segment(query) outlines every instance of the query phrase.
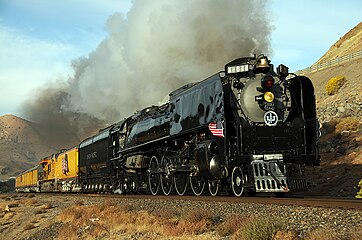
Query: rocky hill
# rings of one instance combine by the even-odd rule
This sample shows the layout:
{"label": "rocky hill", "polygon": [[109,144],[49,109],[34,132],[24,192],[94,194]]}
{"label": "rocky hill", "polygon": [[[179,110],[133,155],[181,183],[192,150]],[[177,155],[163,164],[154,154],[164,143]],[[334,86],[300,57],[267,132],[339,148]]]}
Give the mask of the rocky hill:
{"label": "rocky hill", "polygon": [[362,22],[359,23],[359,24],[352,29],[331,46],[330,49],[316,62],[319,63],[324,62],[328,60],[338,58],[336,57],[341,57],[345,55],[350,54],[357,51],[362,50],[361,46],[362,44]]}
{"label": "rocky hill", "polygon": [[[0,179],[6,179],[11,176],[15,176],[19,173],[35,165],[40,159],[53,153],[59,149],[69,147],[69,145],[63,145],[51,140],[52,136],[48,136],[44,128],[40,125],[12,115],[5,115],[0,117]],[[79,140],[73,137],[70,137],[70,144],[74,144]]]}
{"label": "rocky hill", "polygon": [[[362,70],[362,57],[358,59],[342,63],[319,71],[306,74],[313,82],[317,100],[317,112],[319,120],[322,125],[322,135],[320,141],[321,167],[310,170],[310,177],[313,181],[314,187],[311,191],[333,196],[345,196],[352,197],[357,191],[357,184],[361,178],[362,166]],[[357,51],[362,50],[362,22],[355,27],[338,40],[317,62],[322,62],[349,54]],[[345,77],[345,82],[336,94],[332,95],[328,95],[326,89],[327,82],[332,78],[339,76]]]}

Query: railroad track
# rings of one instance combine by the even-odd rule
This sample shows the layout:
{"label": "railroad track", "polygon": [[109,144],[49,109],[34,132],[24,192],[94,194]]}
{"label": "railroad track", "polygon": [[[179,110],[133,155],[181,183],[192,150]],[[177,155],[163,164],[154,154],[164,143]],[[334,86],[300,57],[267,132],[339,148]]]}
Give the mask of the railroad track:
{"label": "railroad track", "polygon": [[[212,202],[235,203],[243,203],[266,204],[295,206],[308,207],[330,208],[334,209],[353,210],[362,211],[362,199],[346,198],[339,198],[317,197],[300,197],[300,196],[285,198],[280,198],[267,196],[257,197],[245,197],[223,196],[199,196],[183,195],[185,196],[171,195],[167,196],[161,195],[151,196],[153,195],[116,195],[94,194],[60,194],[63,196],[78,197],[76,196],[91,197],[101,197],[109,199],[115,198],[116,199],[150,199],[167,200],[171,201],[174,200],[183,201]],[[41,193],[47,195],[51,193],[49,193]]]}

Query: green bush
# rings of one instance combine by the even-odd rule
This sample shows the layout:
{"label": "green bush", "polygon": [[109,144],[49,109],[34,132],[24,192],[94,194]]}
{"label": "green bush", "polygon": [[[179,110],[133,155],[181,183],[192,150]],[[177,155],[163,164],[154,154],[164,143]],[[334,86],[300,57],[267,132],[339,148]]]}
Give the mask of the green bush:
{"label": "green bush", "polygon": [[360,188],[359,193],[358,191],[355,197],[358,198],[362,198],[362,179],[361,179],[358,185],[361,189]]}
{"label": "green bush", "polygon": [[345,82],[345,77],[341,76],[337,76],[337,77],[332,78],[327,82],[326,87],[326,91],[328,95],[332,95],[336,94],[343,85]]}

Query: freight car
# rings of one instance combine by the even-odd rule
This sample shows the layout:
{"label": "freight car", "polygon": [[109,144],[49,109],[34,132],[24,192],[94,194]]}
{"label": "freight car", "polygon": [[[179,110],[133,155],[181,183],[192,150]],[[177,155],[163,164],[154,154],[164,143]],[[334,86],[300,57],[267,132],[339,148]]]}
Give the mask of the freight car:
{"label": "freight car", "polygon": [[37,166],[34,167],[28,170],[16,177],[15,183],[16,191],[19,192],[39,192],[38,177],[38,175]]}
{"label": "freight car", "polygon": [[[42,160],[40,169],[44,177],[39,179],[40,190],[51,189],[88,192],[138,193],[162,194],[167,195],[174,193],[180,195],[191,192],[195,195],[202,195],[206,184],[210,194],[214,196],[224,190],[237,196],[259,192],[284,193],[307,190],[307,182],[304,176],[304,165],[319,165],[319,157],[317,143],[319,135],[314,92],[312,82],[306,77],[289,74],[287,66],[279,65],[276,72],[266,56],[261,56],[239,58],[225,65],[224,70],[202,81],[188,84],[170,93],[168,102],[161,106],[152,106],[144,109],[125,119],[102,130],[97,134],[81,142],[78,147],[78,157],[71,158],[75,165],[79,157],[78,173],[71,174],[71,181],[62,181],[66,176],[55,176],[57,171],[51,168],[61,168],[54,158]],[[64,182],[72,187],[64,188]]]}

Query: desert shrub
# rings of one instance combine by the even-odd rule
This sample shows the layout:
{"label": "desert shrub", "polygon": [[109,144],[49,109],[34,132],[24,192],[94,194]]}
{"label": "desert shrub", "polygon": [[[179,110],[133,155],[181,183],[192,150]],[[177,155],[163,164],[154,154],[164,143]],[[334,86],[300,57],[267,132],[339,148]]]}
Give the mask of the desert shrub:
{"label": "desert shrub", "polygon": [[242,223],[244,220],[244,218],[239,215],[232,215],[219,225],[216,230],[220,236],[224,236],[223,237],[231,235],[237,231],[240,227]]}
{"label": "desert shrub", "polygon": [[153,211],[151,214],[158,218],[165,219],[180,219],[181,217],[180,211],[177,209],[161,209],[157,211]]}
{"label": "desert shrub", "polygon": [[54,207],[51,203],[47,203],[43,205],[42,208],[43,209],[50,209]]}
{"label": "desert shrub", "polygon": [[282,230],[281,231],[277,231],[275,235],[273,236],[272,240],[294,240],[299,239],[297,233],[292,231],[288,231]]}
{"label": "desert shrub", "polygon": [[205,221],[212,222],[213,218],[213,214],[209,211],[211,210],[201,209],[195,209],[184,214],[182,218],[182,219],[191,223],[196,223],[204,220]]}
{"label": "desert shrub", "polygon": [[36,214],[42,214],[46,212],[45,210],[41,209],[37,209],[33,212]]}
{"label": "desert shrub", "polygon": [[273,239],[274,235],[279,231],[286,231],[286,223],[282,219],[274,217],[262,217],[258,218],[252,217],[245,221],[244,221],[238,231],[237,231],[232,235],[232,239],[239,240],[264,240]]}
{"label": "desert shrub", "polygon": [[58,231],[57,239],[60,240],[74,240],[79,239],[78,234],[77,234],[80,228],[79,227],[79,226],[71,224],[68,223],[61,226]]}
{"label": "desert shrub", "polygon": [[27,223],[24,227],[24,230],[30,230],[36,228],[36,226],[34,224],[30,223],[28,225]]}
{"label": "desert shrub", "polygon": [[[362,198],[362,179],[361,179],[358,184],[358,187],[360,187],[360,189],[356,194],[355,198]],[[362,233],[362,228],[361,231]]]}
{"label": "desert shrub", "polygon": [[10,208],[14,208],[19,206],[19,203],[11,203],[7,206]]}
{"label": "desert shrub", "polygon": [[336,119],[332,119],[332,120],[323,123],[321,129],[323,135],[326,134],[334,133],[336,125],[340,122]]}
{"label": "desert shrub", "polygon": [[341,76],[336,76],[338,77],[331,78],[327,83],[325,88],[328,95],[332,95],[336,94],[343,85],[345,82],[345,77]]}
{"label": "desert shrub", "polygon": [[77,200],[74,205],[79,206],[85,205],[83,204],[85,203],[81,200]]}
{"label": "desert shrub", "polygon": [[213,223],[214,218],[212,213],[208,210],[204,209],[196,209],[187,212],[178,219],[172,218],[174,219],[168,219],[168,221],[164,221],[163,224],[164,231],[167,235],[174,236],[178,236],[186,234],[201,234],[206,232]]}
{"label": "desert shrub", "polygon": [[344,131],[355,131],[359,130],[359,129],[361,125],[359,121],[356,117],[345,117],[347,118],[343,118],[338,122],[335,127],[335,131],[338,133],[340,133]]}
{"label": "desert shrub", "polygon": [[329,229],[320,228],[312,231],[311,231],[305,239],[308,240],[337,240],[342,239],[336,235],[338,234],[333,230]]}
{"label": "desert shrub", "polygon": [[35,199],[22,199],[24,200],[20,200],[21,205],[22,204],[31,205],[35,205],[39,202]]}

